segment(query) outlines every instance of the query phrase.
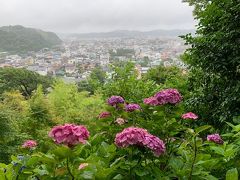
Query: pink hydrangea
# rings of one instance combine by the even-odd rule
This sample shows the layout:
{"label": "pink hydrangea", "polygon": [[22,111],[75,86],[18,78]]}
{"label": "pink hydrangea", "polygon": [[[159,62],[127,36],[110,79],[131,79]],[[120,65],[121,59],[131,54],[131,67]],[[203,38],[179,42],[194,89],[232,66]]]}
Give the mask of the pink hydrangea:
{"label": "pink hydrangea", "polygon": [[83,169],[89,165],[88,163],[82,163],[80,164],[78,169],[80,170]]}
{"label": "pink hydrangea", "polygon": [[148,133],[146,129],[139,128],[133,127],[128,127],[130,128],[125,128],[122,132],[118,133],[115,138],[115,144],[119,147],[123,148],[127,147],[131,145],[143,146],[147,148],[151,149],[155,156],[158,156],[165,152],[165,146],[164,142],[157,137],[152,135],[149,133]]}
{"label": "pink hydrangea", "polygon": [[144,104],[155,106],[157,106],[159,102],[158,101],[156,97],[148,97],[150,98],[145,98],[143,102],[144,102]]}
{"label": "pink hydrangea", "polygon": [[147,132],[147,130],[141,128],[129,127],[130,128],[126,128],[121,132],[117,134],[115,140],[115,144],[119,147],[128,147],[130,145],[143,145],[143,143],[145,136]]}
{"label": "pink hydrangea", "polygon": [[122,125],[126,123],[126,120],[122,118],[117,118],[115,122],[119,125]]}
{"label": "pink hydrangea", "polygon": [[70,147],[71,147],[77,144],[82,143],[84,144],[89,137],[89,132],[85,126],[72,124],[64,124],[66,125],[61,125],[53,127],[49,133],[49,136],[58,144],[64,144]]}
{"label": "pink hydrangea", "polygon": [[98,118],[102,119],[105,118],[112,116],[111,115],[111,113],[109,112],[103,112],[99,114]]}
{"label": "pink hydrangea", "polygon": [[165,152],[165,145],[163,141],[157,137],[150,134],[146,134],[148,135],[145,135],[144,145],[150,149],[151,149],[155,156],[159,156]]}
{"label": "pink hydrangea", "polygon": [[171,104],[176,104],[180,102],[181,102],[182,98],[181,94],[179,93],[177,89],[166,89],[161,91],[157,93],[156,93],[154,97],[158,100],[158,105]]}
{"label": "pink hydrangea", "polygon": [[109,105],[113,106],[117,106],[116,105],[124,103],[124,99],[120,96],[111,96],[107,101]]}
{"label": "pink hydrangea", "polygon": [[223,144],[224,143],[219,134],[212,134],[207,136],[207,140],[210,141],[214,142],[218,144]]}
{"label": "pink hydrangea", "polygon": [[198,119],[198,116],[195,114],[191,112],[187,112],[189,113],[186,113],[181,116],[183,120],[184,119],[191,119],[195,120]]}
{"label": "pink hydrangea", "polygon": [[28,148],[31,149],[37,146],[37,142],[33,140],[27,140],[23,143],[22,147],[24,148]]}
{"label": "pink hydrangea", "polygon": [[128,112],[132,112],[136,110],[140,110],[142,108],[137,104],[128,104],[126,105],[125,106],[125,110]]}

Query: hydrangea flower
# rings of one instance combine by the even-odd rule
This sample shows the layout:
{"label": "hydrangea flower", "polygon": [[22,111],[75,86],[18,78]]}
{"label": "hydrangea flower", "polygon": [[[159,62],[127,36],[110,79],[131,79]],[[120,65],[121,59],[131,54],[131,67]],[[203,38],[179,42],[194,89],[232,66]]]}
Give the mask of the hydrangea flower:
{"label": "hydrangea flower", "polygon": [[31,149],[37,146],[37,142],[33,140],[27,140],[23,143],[22,147],[25,148]]}
{"label": "hydrangea flower", "polygon": [[195,114],[191,112],[187,112],[189,113],[186,113],[181,116],[183,120],[184,119],[191,119],[195,120],[198,119],[198,116]]}
{"label": "hydrangea flower", "polygon": [[80,170],[83,169],[89,165],[88,163],[82,163],[80,164],[78,169]]}
{"label": "hydrangea flower", "polygon": [[165,152],[165,145],[162,140],[157,137],[150,134],[148,134],[145,136],[144,145],[150,149],[151,149],[154,154],[154,155],[158,157],[159,156]]}
{"label": "hydrangea flower", "polygon": [[150,98],[145,98],[143,102],[144,102],[144,104],[155,106],[157,106],[159,102],[158,101],[156,97],[148,97]]}
{"label": "hydrangea flower", "polygon": [[109,105],[113,106],[117,106],[116,105],[124,103],[124,99],[120,96],[111,96],[107,101]]}
{"label": "hydrangea flower", "polygon": [[153,155],[158,156],[165,152],[165,146],[164,142],[157,137],[152,135],[149,133],[148,133],[146,129],[133,127],[128,127],[130,128],[125,128],[122,132],[118,133],[115,138],[115,144],[119,147],[123,148],[128,147],[131,145],[143,146],[150,149],[155,154]]}
{"label": "hydrangea flower", "polygon": [[111,113],[109,112],[103,112],[99,114],[98,118],[102,119],[105,118],[112,116],[111,115]]}
{"label": "hydrangea flower", "polygon": [[136,110],[140,110],[142,108],[137,104],[128,104],[126,105],[125,106],[125,110],[128,112],[132,112]]}
{"label": "hydrangea flower", "polygon": [[126,123],[126,120],[122,118],[117,118],[115,122],[119,125],[122,125]]}
{"label": "hydrangea flower", "polygon": [[179,93],[177,89],[166,89],[164,90],[163,90],[155,94],[154,96],[144,99],[144,103],[148,105],[156,106],[159,105],[172,104],[174,105],[180,102],[181,102],[182,98],[181,94]]}
{"label": "hydrangea flower", "polygon": [[69,147],[71,147],[77,144],[82,143],[84,144],[89,137],[89,132],[85,126],[72,124],[64,124],[66,125],[61,125],[53,127],[49,133],[49,136],[58,144],[64,144],[68,146]]}
{"label": "hydrangea flower", "polygon": [[117,134],[115,140],[115,144],[119,147],[128,147],[130,145],[143,145],[143,143],[145,136],[147,132],[147,130],[141,128],[129,127],[130,128],[126,128],[121,132]]}
{"label": "hydrangea flower", "polygon": [[156,93],[154,97],[158,100],[158,105],[171,104],[176,104],[180,102],[181,102],[182,98],[181,94],[179,93],[177,89],[166,89],[161,91],[157,93]]}
{"label": "hydrangea flower", "polygon": [[219,134],[212,134],[207,136],[207,140],[210,141],[214,142],[218,144],[223,144],[224,143]]}

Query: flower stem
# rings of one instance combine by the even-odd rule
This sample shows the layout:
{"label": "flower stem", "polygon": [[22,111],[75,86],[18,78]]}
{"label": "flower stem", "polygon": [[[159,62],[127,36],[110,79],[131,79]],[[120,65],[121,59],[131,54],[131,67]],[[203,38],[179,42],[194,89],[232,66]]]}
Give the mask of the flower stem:
{"label": "flower stem", "polygon": [[192,175],[194,166],[196,159],[197,153],[197,149],[196,136],[194,136],[194,155],[192,163],[190,172],[189,176],[189,180],[192,180]]}
{"label": "flower stem", "polygon": [[67,169],[72,179],[73,180],[75,179],[70,169],[69,164],[69,158],[67,158]]}
{"label": "flower stem", "polygon": [[[130,152],[131,150],[130,155],[130,160],[132,163],[133,159],[133,147],[131,147],[131,148]],[[131,164],[130,167],[130,179],[134,179],[133,176],[132,171],[133,169]]]}

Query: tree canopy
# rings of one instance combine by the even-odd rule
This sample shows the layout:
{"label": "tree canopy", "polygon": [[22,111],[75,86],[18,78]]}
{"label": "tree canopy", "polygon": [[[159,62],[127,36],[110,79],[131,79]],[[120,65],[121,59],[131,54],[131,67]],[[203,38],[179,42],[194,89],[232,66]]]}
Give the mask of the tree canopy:
{"label": "tree canopy", "polygon": [[240,5],[239,1],[233,0],[200,0],[196,1],[192,0],[186,0],[184,1],[195,7],[194,14],[195,17],[198,21],[196,36],[189,34],[184,37],[186,43],[191,46],[185,53],[183,58],[189,66],[191,71],[189,80],[191,89],[193,90],[193,95],[189,102],[189,106],[198,111],[204,118],[208,118],[209,122],[220,127],[224,124],[218,122],[233,121],[233,117],[239,116],[240,112],[240,37],[240,25],[239,21],[240,15]]}
{"label": "tree canopy", "polygon": [[5,68],[0,68],[0,94],[1,94],[6,91],[13,90],[18,90],[26,97],[31,95],[33,91],[37,89],[37,86],[41,84],[45,90],[51,85],[52,79],[46,76],[42,76],[35,72],[30,71],[22,68],[16,68],[9,67]]}

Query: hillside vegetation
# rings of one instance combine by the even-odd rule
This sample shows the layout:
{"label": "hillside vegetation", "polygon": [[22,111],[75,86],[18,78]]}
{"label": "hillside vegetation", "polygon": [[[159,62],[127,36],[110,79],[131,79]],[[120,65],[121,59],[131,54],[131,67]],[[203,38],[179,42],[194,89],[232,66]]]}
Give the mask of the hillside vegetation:
{"label": "hillside vegetation", "polygon": [[54,33],[50,32],[46,32],[41,30],[23,27],[23,26],[18,25],[16,26],[8,26],[0,27],[0,51],[6,51],[12,53],[24,53],[30,51],[37,51],[42,49],[43,48],[49,48],[55,45],[57,45],[61,43],[61,41],[58,36]]}

